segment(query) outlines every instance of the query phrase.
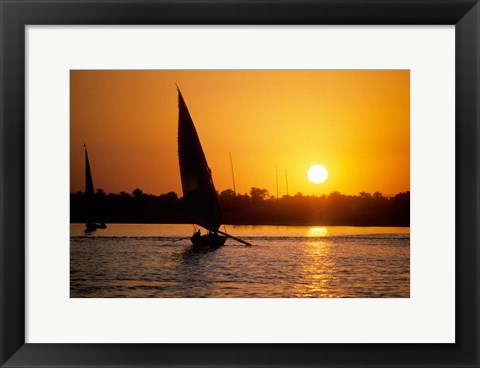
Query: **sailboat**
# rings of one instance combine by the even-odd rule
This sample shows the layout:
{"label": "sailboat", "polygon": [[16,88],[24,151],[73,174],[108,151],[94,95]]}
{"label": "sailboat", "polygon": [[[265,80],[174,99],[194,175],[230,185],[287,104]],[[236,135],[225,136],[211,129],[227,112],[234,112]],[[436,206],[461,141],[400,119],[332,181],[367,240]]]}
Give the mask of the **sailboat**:
{"label": "sailboat", "polygon": [[244,244],[249,245],[249,243],[219,230],[222,220],[222,215],[216,190],[213,183],[212,176],[195,127],[181,92],[177,86],[179,115],[178,122],[178,150],[180,171],[184,202],[188,214],[193,223],[208,230],[208,234],[202,235],[199,229],[191,238],[193,245],[198,246],[205,246],[216,247],[224,245],[227,238],[231,238]]}
{"label": "sailboat", "polygon": [[94,189],[93,180],[90,167],[87,149],[84,143],[85,157],[85,173],[86,171],[85,180],[85,198],[87,218],[85,233],[89,233],[93,232],[97,229],[104,229],[107,227],[105,223],[96,223],[92,221],[94,214]]}

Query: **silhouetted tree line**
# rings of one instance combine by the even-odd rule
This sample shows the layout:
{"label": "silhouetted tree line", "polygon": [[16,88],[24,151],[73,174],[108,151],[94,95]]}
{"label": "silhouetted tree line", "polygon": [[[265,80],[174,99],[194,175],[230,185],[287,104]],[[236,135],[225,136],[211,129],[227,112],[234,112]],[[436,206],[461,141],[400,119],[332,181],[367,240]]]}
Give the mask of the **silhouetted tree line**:
{"label": "silhouetted tree line", "polygon": [[[268,190],[252,187],[249,194],[235,194],[230,188],[218,194],[225,224],[274,225],[340,225],[363,226],[410,226],[410,191],[399,193],[393,197],[384,197],[380,192],[370,193],[362,192],[357,195],[345,195],[338,192],[320,196],[308,196],[298,193],[293,196],[284,196],[278,199],[270,195]],[[93,221],[111,223],[191,223],[185,212],[183,201],[174,191],[157,196],[143,193],[142,189],[135,189],[132,193],[106,194],[102,189],[98,189],[90,206],[95,214]],[[87,223],[85,194],[81,192],[71,193],[71,223]]]}

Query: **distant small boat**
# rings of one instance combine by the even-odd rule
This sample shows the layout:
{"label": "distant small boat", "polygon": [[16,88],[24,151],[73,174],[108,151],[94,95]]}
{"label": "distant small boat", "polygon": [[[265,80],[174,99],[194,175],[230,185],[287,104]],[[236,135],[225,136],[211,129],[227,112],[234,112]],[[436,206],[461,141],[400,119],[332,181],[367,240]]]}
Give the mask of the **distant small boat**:
{"label": "distant small boat", "polygon": [[198,229],[191,238],[193,245],[200,246],[218,247],[223,245],[228,237],[247,245],[251,245],[249,243],[219,230],[219,228],[222,223],[222,216],[218,198],[211,175],[211,171],[209,167],[193,122],[183,97],[177,86],[178,96],[179,117],[178,122],[178,150],[180,171],[184,202],[188,213],[193,223],[202,227],[208,230],[208,234],[202,235]]}
{"label": "distant small boat", "polygon": [[95,231],[98,229],[104,229],[107,227],[105,223],[96,223],[93,221],[95,217],[94,194],[94,189],[93,180],[90,167],[87,149],[84,143],[85,155],[86,170],[85,180],[85,198],[87,223],[86,224],[85,233],[90,233]]}

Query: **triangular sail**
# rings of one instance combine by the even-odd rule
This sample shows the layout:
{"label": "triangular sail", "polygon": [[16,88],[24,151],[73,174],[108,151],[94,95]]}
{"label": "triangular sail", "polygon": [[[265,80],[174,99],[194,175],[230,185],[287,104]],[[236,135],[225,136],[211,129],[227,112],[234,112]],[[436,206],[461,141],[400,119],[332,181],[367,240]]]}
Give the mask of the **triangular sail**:
{"label": "triangular sail", "polygon": [[218,230],[222,222],[222,218],[218,199],[206,158],[193,122],[180,90],[178,90],[179,117],[178,124],[178,146],[179,162],[182,186],[185,205],[192,222],[201,226],[213,232]]}
{"label": "triangular sail", "polygon": [[86,146],[84,146],[85,148],[85,157],[86,169],[86,173],[85,180],[86,178],[85,187],[86,188],[85,192],[87,196],[93,196],[94,192],[93,180],[92,178],[90,166]]}
{"label": "triangular sail", "polygon": [[87,150],[86,145],[84,145],[85,153],[85,203],[86,209],[85,207],[87,222],[93,222],[92,215],[93,215],[94,197],[94,189],[93,180],[90,167]]}

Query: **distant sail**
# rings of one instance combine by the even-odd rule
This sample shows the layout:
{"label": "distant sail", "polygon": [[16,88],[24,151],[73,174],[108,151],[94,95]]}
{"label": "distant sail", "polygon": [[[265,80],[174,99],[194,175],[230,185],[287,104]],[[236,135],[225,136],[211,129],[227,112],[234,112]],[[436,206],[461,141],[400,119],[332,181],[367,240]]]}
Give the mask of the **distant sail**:
{"label": "distant sail", "polygon": [[211,175],[211,171],[209,167],[193,122],[180,90],[178,90],[179,117],[178,126],[178,146],[179,162],[182,186],[185,205],[192,222],[201,226],[213,232],[217,232],[222,222],[221,210],[218,199]]}
{"label": "distant sail", "polygon": [[86,178],[85,186],[86,190],[85,192],[87,196],[93,196],[94,192],[93,180],[92,178],[90,166],[86,147],[84,144],[85,150],[85,157],[86,169],[86,173],[85,180]]}
{"label": "distant sail", "polygon": [[95,200],[93,180],[91,172],[89,160],[86,146],[84,143],[85,155],[85,207],[86,219],[87,221],[86,226],[85,233],[89,233],[93,232],[97,229],[105,229],[107,226],[103,223],[95,223],[94,221],[98,216],[98,209],[95,204]]}

